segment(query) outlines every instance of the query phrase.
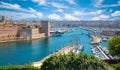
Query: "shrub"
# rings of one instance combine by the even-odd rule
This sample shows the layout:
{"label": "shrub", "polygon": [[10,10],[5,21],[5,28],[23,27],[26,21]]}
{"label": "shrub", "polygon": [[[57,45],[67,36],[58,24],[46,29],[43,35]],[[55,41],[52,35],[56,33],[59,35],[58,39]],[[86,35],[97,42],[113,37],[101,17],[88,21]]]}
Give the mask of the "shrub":
{"label": "shrub", "polygon": [[108,65],[105,63],[101,61],[93,56],[90,56],[86,54],[76,54],[70,53],[72,54],[64,55],[66,54],[62,55],[54,55],[47,59],[45,61],[41,67],[41,70],[108,70]]}

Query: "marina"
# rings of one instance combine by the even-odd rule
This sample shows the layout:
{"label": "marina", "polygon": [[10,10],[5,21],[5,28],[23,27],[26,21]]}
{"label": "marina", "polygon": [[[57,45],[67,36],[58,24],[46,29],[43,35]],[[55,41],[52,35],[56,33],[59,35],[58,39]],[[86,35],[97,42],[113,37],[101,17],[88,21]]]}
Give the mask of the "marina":
{"label": "marina", "polygon": [[0,0],[0,70],[120,70],[120,58],[119,60],[120,54],[120,0],[110,0],[112,1],[106,0]]}
{"label": "marina", "polygon": [[92,52],[94,56],[102,60],[108,60],[115,59],[115,58],[111,56],[108,50],[109,49],[104,48],[101,46],[95,46],[92,48]]}
{"label": "marina", "polygon": [[51,32],[53,31],[50,32],[51,36],[61,35],[65,32],[57,32],[59,31]]}
{"label": "marina", "polygon": [[50,28],[50,32],[51,36],[61,35],[65,33],[63,32],[71,32],[73,31],[69,28],[63,28],[65,27],[61,28]]}
{"label": "marina", "polygon": [[[47,37],[39,39],[27,41],[13,42],[4,43],[0,43],[0,66],[12,64],[13,65],[19,65],[17,64],[22,65],[28,63],[39,61],[50,54],[55,52],[56,51],[61,49],[66,46],[71,44],[71,43],[75,44],[73,43],[78,43],[78,42],[82,44],[79,44],[83,46],[83,48],[82,53],[86,53],[90,55],[92,55],[91,48],[93,48],[93,45],[90,44],[91,38],[87,36],[88,32],[88,31],[83,29],[77,28],[71,28],[72,30],[72,32],[64,32],[64,34],[56,36]],[[107,47],[106,42],[102,41],[101,43],[100,41],[100,45],[104,47]],[[80,40],[75,40],[77,39],[82,39]]]}

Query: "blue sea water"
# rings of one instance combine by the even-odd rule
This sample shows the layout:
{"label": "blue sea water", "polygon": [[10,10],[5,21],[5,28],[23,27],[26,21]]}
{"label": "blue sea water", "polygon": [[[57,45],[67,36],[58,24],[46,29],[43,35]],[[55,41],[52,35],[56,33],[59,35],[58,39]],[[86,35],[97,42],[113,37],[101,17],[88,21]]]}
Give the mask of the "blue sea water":
{"label": "blue sea water", "polygon": [[[90,44],[91,38],[90,38],[87,36],[88,32],[89,31],[77,28],[72,28],[73,30],[73,32],[67,33],[62,34],[64,35],[58,36],[54,36],[46,38],[39,39],[35,40],[27,41],[11,42],[7,43],[0,43],[0,66],[5,65],[10,65],[8,64],[17,65],[21,65],[35,61],[39,61],[40,60],[46,56],[68,45],[77,43],[81,43],[84,47],[83,53],[86,53],[90,55],[92,54],[91,52],[91,48],[94,46]],[[106,42],[102,42],[99,44],[105,47],[107,47],[107,46]]]}

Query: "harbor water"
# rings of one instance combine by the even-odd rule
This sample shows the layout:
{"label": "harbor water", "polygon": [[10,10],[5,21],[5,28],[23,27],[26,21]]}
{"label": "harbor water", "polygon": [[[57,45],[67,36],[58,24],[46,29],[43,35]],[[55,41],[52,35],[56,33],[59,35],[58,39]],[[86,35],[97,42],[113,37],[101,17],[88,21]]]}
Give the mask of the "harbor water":
{"label": "harbor water", "polygon": [[[89,38],[87,34],[89,33],[87,32],[89,31],[78,28],[72,28],[73,32],[67,32],[61,35],[48,37],[46,38],[39,39],[35,40],[27,41],[11,42],[5,43],[0,43],[0,66],[7,65],[11,65],[9,64],[16,65],[21,65],[29,63],[34,61],[38,61],[45,57],[46,56],[68,45],[78,43],[82,44],[84,46],[83,53],[88,53],[86,54],[92,55],[91,48],[94,46],[90,44],[91,38]],[[101,42],[100,45],[104,47],[108,47],[107,46],[106,42]]]}

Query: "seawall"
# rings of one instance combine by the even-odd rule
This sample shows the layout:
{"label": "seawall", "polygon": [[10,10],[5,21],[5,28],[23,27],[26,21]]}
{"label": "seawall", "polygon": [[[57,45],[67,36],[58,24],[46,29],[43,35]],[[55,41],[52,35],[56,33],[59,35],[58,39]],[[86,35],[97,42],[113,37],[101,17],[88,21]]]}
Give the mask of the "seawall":
{"label": "seawall", "polygon": [[53,55],[66,54],[67,54],[73,50],[73,46],[72,45],[68,45],[70,46],[67,46],[61,49],[54,53],[47,56],[41,60],[36,62],[34,62],[31,64],[32,66],[40,68],[42,64],[45,60]]}

